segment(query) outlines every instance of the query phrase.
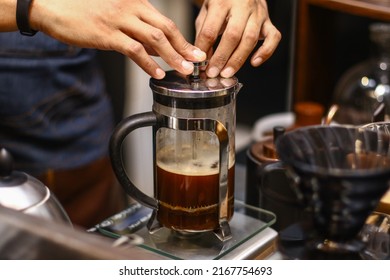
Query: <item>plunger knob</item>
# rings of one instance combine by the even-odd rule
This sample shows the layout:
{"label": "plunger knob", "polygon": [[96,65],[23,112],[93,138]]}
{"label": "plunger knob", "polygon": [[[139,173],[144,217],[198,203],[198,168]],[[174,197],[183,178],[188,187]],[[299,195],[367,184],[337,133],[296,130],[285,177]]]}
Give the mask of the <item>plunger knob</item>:
{"label": "plunger knob", "polygon": [[200,62],[193,62],[194,68],[192,75],[191,73],[191,78],[195,79],[199,78],[200,74],[200,72],[201,68],[207,66],[208,62],[207,61],[204,61]]}

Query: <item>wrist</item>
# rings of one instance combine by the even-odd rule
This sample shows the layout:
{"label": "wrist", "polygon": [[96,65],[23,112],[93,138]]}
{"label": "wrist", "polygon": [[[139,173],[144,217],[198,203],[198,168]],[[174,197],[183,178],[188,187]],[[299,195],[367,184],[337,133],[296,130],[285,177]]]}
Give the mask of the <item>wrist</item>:
{"label": "wrist", "polygon": [[16,22],[19,30],[22,35],[31,36],[35,35],[37,31],[31,28],[30,23],[30,15],[31,5],[33,1],[34,0],[17,0],[16,13]]}

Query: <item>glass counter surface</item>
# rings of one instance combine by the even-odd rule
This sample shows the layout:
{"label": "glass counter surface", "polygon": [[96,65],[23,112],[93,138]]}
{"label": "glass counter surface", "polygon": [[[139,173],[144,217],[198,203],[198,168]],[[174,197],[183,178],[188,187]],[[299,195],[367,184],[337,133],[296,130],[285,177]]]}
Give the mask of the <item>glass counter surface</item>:
{"label": "glass counter surface", "polygon": [[276,216],[271,212],[251,206],[236,200],[235,203],[235,212],[230,222],[229,222],[232,238],[223,242],[212,232],[207,232],[185,235],[176,232],[166,228],[161,228],[150,234],[146,226],[152,214],[152,210],[137,203],[130,205],[130,207],[88,230],[90,232],[97,232],[106,236],[114,238],[118,238],[124,235],[129,235],[134,234],[142,238],[143,242],[137,246],[156,253],[171,259],[199,259],[203,260],[212,259],[219,259],[245,243],[260,233],[265,229],[270,227],[276,220]]}

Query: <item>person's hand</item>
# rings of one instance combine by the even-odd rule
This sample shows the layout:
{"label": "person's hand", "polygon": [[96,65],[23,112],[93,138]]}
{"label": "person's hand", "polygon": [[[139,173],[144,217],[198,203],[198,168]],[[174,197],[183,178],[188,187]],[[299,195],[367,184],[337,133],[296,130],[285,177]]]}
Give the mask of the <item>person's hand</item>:
{"label": "person's hand", "polygon": [[85,48],[94,48],[104,50],[115,50],[127,56],[140,66],[147,73],[154,78],[161,79],[166,74],[150,55],[158,55],[174,69],[184,74],[191,74],[193,70],[193,65],[190,61],[202,61],[206,59],[206,54],[191,44],[187,42],[173,21],[164,16],[146,0],[57,0],[33,0],[30,12],[30,22],[31,28],[41,31],[65,43]]}
{"label": "person's hand", "polygon": [[[215,77],[220,74],[223,77],[227,78],[233,76],[242,66],[256,46],[259,40],[264,40],[261,46],[256,50],[251,58],[251,64],[255,67],[259,66],[271,56],[275,50],[281,39],[281,34],[272,23],[269,17],[267,5],[265,0],[205,0],[196,21],[196,36],[195,45],[209,54],[209,63],[206,72],[209,77]],[[213,54],[213,47],[219,35],[222,35],[219,44]]]}

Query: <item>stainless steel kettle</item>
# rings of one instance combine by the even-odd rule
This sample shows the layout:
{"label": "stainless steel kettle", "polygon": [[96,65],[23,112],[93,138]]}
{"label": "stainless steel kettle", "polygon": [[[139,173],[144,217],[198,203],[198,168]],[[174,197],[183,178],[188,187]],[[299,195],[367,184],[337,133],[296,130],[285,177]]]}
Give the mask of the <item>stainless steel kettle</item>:
{"label": "stainless steel kettle", "polygon": [[28,214],[44,218],[45,219],[72,225],[70,219],[64,209],[50,190],[39,180],[23,172],[13,170],[13,159],[10,153],[4,148],[0,148],[0,205]]}

